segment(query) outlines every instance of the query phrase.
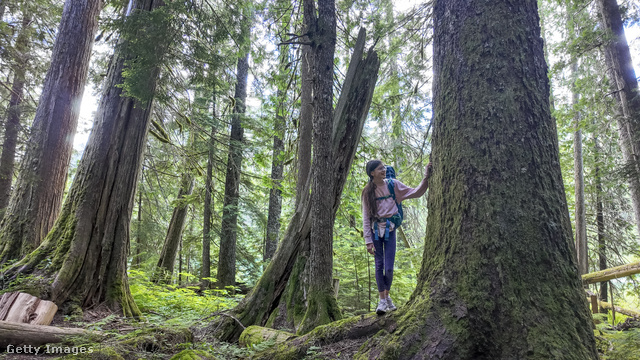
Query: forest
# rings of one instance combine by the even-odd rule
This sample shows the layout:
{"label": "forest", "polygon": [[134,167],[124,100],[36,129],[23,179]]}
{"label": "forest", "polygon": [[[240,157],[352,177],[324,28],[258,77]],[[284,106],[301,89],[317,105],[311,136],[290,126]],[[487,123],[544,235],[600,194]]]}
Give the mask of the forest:
{"label": "forest", "polygon": [[[640,64],[640,1],[634,0],[75,0],[0,0],[0,359],[534,359],[640,359],[640,167],[640,100],[636,70]],[[403,224],[393,231],[396,244],[391,293],[397,310],[378,311],[383,298],[376,276],[376,257],[368,252],[364,237],[376,231],[363,226],[364,187],[375,181],[366,164],[375,158],[394,168],[398,180],[410,187],[429,186],[425,195],[403,201]]]}

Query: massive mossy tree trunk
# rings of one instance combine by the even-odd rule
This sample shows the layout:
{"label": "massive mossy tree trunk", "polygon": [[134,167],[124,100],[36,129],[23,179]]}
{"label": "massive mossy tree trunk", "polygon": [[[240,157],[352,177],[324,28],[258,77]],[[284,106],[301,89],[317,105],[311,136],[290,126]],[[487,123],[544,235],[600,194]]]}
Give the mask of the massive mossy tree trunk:
{"label": "massive mossy tree trunk", "polygon": [[14,171],[15,157],[21,114],[21,105],[23,100],[26,71],[31,55],[30,52],[30,43],[31,15],[28,9],[24,11],[22,22],[22,26],[19,34],[16,39],[13,72],[13,83],[11,89],[11,94],[9,104],[7,110],[7,117],[5,125],[4,140],[2,147],[2,153],[0,159],[0,218],[2,217],[9,201]]}
{"label": "massive mossy tree trunk", "polygon": [[102,305],[128,316],[140,315],[139,311],[130,294],[126,270],[129,247],[129,228],[135,190],[142,161],[152,104],[160,63],[170,41],[170,15],[158,8],[163,5],[163,1],[153,0],[134,1],[131,19],[142,28],[124,38],[129,39],[135,38],[139,45],[154,44],[154,52],[150,53],[151,58],[137,57],[140,62],[156,65],[139,70],[136,87],[147,95],[147,101],[130,97],[123,93],[123,72],[126,62],[131,59],[131,42],[125,40],[118,45],[109,67],[104,90],[89,139],[74,180],[60,216],[40,247],[7,270],[4,275],[15,280],[18,275],[35,274],[41,283],[42,290],[38,295],[60,305],[68,301],[87,307]]}
{"label": "massive mossy tree trunk", "polygon": [[241,167],[243,152],[243,135],[242,118],[246,110],[247,86],[247,81],[249,69],[248,56],[248,51],[237,60],[237,80],[234,99],[235,103],[231,126],[225,185],[225,190],[218,265],[217,272],[217,287],[222,288],[235,285],[237,226]]}
{"label": "massive mossy tree trunk", "polygon": [[190,196],[193,190],[194,184],[194,179],[192,175],[187,172],[182,175],[181,184],[177,198],[177,203],[173,211],[161,253],[157,264],[156,271],[153,277],[153,281],[157,283],[169,283],[172,277],[175,263],[176,256],[181,240],[188,209],[188,205],[185,201],[185,197]]}
{"label": "massive mossy tree trunk", "polygon": [[78,121],[80,104],[88,71],[90,57],[98,22],[97,18],[103,3],[103,0],[66,0],[52,55],[51,65],[47,73],[29,138],[26,152],[22,161],[18,178],[7,209],[0,225],[0,263],[10,259],[15,259],[36,248],[52,227],[60,210],[72,149],[73,139]]}
{"label": "massive mossy tree trunk", "polygon": [[626,39],[619,7],[616,0],[597,0],[597,4],[603,29],[612,38],[607,45],[604,52],[609,78],[618,106],[617,120],[619,131],[619,140],[628,175],[629,188],[637,226],[640,233],[640,96],[638,96],[638,85],[628,44]]}
{"label": "massive mossy tree trunk", "polygon": [[[303,302],[291,302],[291,297],[297,289],[288,285],[299,280],[305,264],[298,262],[299,255],[308,250],[311,226],[311,209],[310,194],[306,192],[298,205],[280,244],[273,258],[251,293],[235,308],[231,312],[244,326],[255,325],[264,325],[278,315],[280,304],[288,305],[302,307],[302,315],[306,310]],[[352,163],[372,98],[379,67],[378,55],[370,49],[365,60],[363,57],[365,38],[364,30],[361,30],[349,67],[339,102],[340,106],[336,108],[332,141],[332,151],[335,156],[332,170],[325,175],[334,177],[331,195],[333,205],[329,211],[335,216],[344,185]],[[237,340],[243,329],[232,317],[220,316],[208,327],[217,337],[229,341]],[[295,270],[297,275],[291,275]]]}
{"label": "massive mossy tree trunk", "polygon": [[[309,257],[305,277],[310,289],[306,298],[307,308],[299,332],[306,333],[318,326],[340,319],[341,314],[332,290],[333,262],[333,229],[335,212],[331,211],[336,200],[332,197],[333,177],[328,175],[333,171],[334,155],[332,151],[333,111],[333,90],[334,58],[336,38],[335,0],[318,0],[318,16],[312,19],[310,36],[314,61],[313,80],[314,84],[313,91],[313,137],[311,212],[311,228]],[[313,6],[313,0],[305,0],[304,7]]]}
{"label": "massive mossy tree trunk", "polygon": [[436,0],[434,7],[434,127],[431,161],[434,167],[430,185],[426,239],[422,265],[417,286],[406,306],[376,322],[378,326],[367,324],[368,318],[353,318],[331,324],[278,348],[279,354],[270,353],[270,358],[296,356],[310,344],[324,344],[358,336],[367,340],[355,359],[597,359],[592,323],[576,267],[569,216],[561,177],[557,136],[549,108],[549,88],[535,0],[507,1],[483,0]]}

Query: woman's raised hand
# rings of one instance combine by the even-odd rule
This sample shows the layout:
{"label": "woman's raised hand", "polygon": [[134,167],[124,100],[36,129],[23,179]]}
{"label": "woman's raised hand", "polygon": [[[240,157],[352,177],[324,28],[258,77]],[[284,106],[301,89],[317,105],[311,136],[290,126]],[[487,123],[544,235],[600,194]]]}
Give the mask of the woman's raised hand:
{"label": "woman's raised hand", "polygon": [[429,162],[425,169],[424,176],[425,178],[429,179],[432,174],[432,164],[430,163]]}

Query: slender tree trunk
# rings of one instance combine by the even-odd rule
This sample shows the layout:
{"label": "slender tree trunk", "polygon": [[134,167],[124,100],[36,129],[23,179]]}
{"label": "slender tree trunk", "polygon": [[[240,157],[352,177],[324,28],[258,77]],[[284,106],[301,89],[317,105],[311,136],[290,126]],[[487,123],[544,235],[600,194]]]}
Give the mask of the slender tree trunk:
{"label": "slender tree trunk", "polygon": [[0,263],[10,259],[15,259],[36,248],[52,227],[59,213],[65,186],[82,96],[87,75],[94,37],[98,24],[97,18],[102,7],[102,0],[66,0],[52,55],[51,65],[47,73],[28,142],[28,146],[22,162],[16,185],[3,219],[0,225]]}
{"label": "slender tree trunk", "polygon": [[[274,256],[250,294],[231,312],[244,326],[272,324],[284,305],[286,311],[303,315],[306,311],[303,300],[297,301],[297,288],[306,264],[300,260],[302,254],[309,250],[309,241],[311,229],[311,210],[310,195],[307,191],[298,205],[285,233],[283,239]],[[366,33],[361,29],[347,73],[347,80],[342,89],[339,103],[344,102],[343,111],[335,113],[336,130],[333,137],[333,148],[332,153],[336,154],[331,173],[325,174],[334,176],[331,196],[334,200],[331,213],[335,216],[344,185],[351,166],[373,95],[376,80],[380,63],[376,53],[371,49],[363,60],[363,53]],[[243,329],[235,319],[224,316],[216,319],[209,327],[216,337],[229,341],[236,341]]]}
{"label": "slender tree trunk", "polygon": [[[297,208],[301,200],[309,191],[310,184],[308,182],[311,164],[313,106],[313,77],[312,72],[314,59],[310,45],[301,45],[301,60],[301,105],[298,126],[298,149],[297,153],[298,165],[297,169],[298,173],[297,178],[295,207]],[[309,37],[305,35],[302,40],[309,43]],[[309,11],[305,6],[305,18],[310,17],[307,13]],[[310,31],[307,28],[306,32]]]}
{"label": "slender tree trunk", "polygon": [[[140,267],[142,262],[141,255],[142,257],[142,238],[141,234],[142,214],[142,192],[143,190],[142,185],[144,181],[144,175],[143,175],[140,183],[140,187],[138,190],[138,206],[136,226],[136,251],[134,263],[134,266]],[[144,173],[144,168],[141,172]]]}
{"label": "slender tree trunk", "polygon": [[31,15],[28,11],[23,14],[21,30],[16,40],[15,47],[16,56],[15,60],[14,75],[9,105],[7,111],[8,114],[5,126],[4,141],[2,148],[2,154],[0,158],[0,218],[3,214],[8,204],[11,192],[11,187],[14,171],[15,155],[21,115],[21,105],[23,101],[26,69],[30,59],[30,40],[29,36],[31,27]]}
{"label": "slender tree trunk", "polygon": [[[619,106],[619,113],[617,117],[619,132],[620,143],[627,170],[632,203],[636,220],[636,224],[640,224],[640,98],[638,94],[638,85],[628,44],[626,39],[620,11],[616,0],[598,0],[597,4],[600,15],[601,24],[605,31],[612,35],[613,39],[605,48],[605,57],[609,78]],[[638,229],[640,234],[640,225]]]}
{"label": "slender tree trunk", "polygon": [[247,93],[247,81],[249,68],[248,51],[239,58],[237,64],[237,80],[234,100],[235,104],[232,120],[225,186],[225,190],[218,266],[217,273],[217,287],[222,288],[235,285],[236,265],[236,252],[237,226],[240,178],[242,159],[243,135],[242,118],[245,112]]}
{"label": "slender tree trunk", "polygon": [[181,181],[181,186],[177,198],[177,204],[173,211],[161,253],[157,265],[156,272],[152,280],[157,283],[170,283],[173,273],[178,246],[181,242],[185,221],[188,210],[188,204],[185,203],[185,197],[190,196],[193,190],[194,184],[194,179],[189,173],[185,172],[182,176]]}
{"label": "slender tree trunk", "polygon": [[[334,204],[331,196],[333,185],[333,178],[326,175],[333,171],[332,135],[333,125],[333,65],[336,37],[335,0],[318,0],[318,17],[315,21],[315,27],[311,37],[314,59],[314,91],[313,140],[311,212],[312,223],[311,227],[309,267],[308,275],[309,293],[307,297],[307,310],[299,332],[306,333],[318,326],[340,319],[341,314],[332,290],[333,256],[333,234],[334,214],[331,210]],[[305,7],[310,2],[306,0]]]}
{"label": "slender tree trunk", "polygon": [[[215,141],[214,141],[216,130],[215,126],[211,125],[211,134],[208,143],[208,151],[207,170],[205,182],[205,198],[203,214],[203,244],[201,280],[202,289],[209,289],[210,285],[211,269],[211,257],[210,253],[211,235],[211,225],[213,202],[212,203],[213,181],[213,165],[215,149]],[[214,98],[213,113],[214,120],[216,116],[215,107],[215,100]]]}
{"label": "slender tree trunk", "polygon": [[[603,193],[602,184],[602,176],[600,168],[600,146],[598,140],[598,136],[594,136],[595,148],[595,172],[596,194],[596,220],[598,244],[599,270],[601,271],[608,268],[606,252],[606,236],[604,220],[604,209],[602,197]],[[606,303],[608,300],[608,281],[600,282],[600,299]]]}
{"label": "slender tree trunk", "polygon": [[284,143],[287,89],[285,83],[288,77],[288,72],[286,68],[289,56],[288,46],[284,45],[280,49],[280,58],[279,75],[276,112],[274,126],[273,148],[271,178],[271,187],[269,197],[267,229],[264,255],[263,261],[271,259],[277,247],[280,228],[280,218],[282,203],[282,191],[280,187],[282,182],[284,166],[282,156],[284,149]]}
{"label": "slender tree trunk", "polygon": [[578,74],[578,66],[577,59],[574,58],[571,66],[572,88],[572,102],[574,114],[573,116],[574,132],[574,173],[575,195],[575,237],[576,255],[578,263],[578,270],[581,275],[588,273],[588,252],[586,228],[586,212],[584,194],[583,159],[582,146],[582,137],[580,127],[580,115],[577,110],[579,99],[579,95],[576,89],[576,82]]}
{"label": "slender tree trunk", "polygon": [[[152,100],[145,102],[124,95],[122,87],[125,62],[129,59],[127,41],[123,40],[117,47],[109,67],[104,91],[87,145],[61,214],[53,228],[39,248],[7,270],[4,275],[11,279],[16,279],[17,275],[34,273],[41,280],[44,287],[39,295],[60,305],[68,301],[87,307],[102,305],[128,316],[136,316],[140,313],[130,294],[126,270],[129,247],[130,222],[136,186],[142,162],[152,105]],[[136,41],[156,44],[153,60],[161,61],[167,48],[167,29],[171,28],[170,17],[164,16],[143,25],[143,29],[137,32]],[[154,93],[159,71],[159,64],[148,70],[138,83],[149,95]],[[146,11],[162,11],[163,2],[156,0],[134,1],[132,15],[142,15]]]}

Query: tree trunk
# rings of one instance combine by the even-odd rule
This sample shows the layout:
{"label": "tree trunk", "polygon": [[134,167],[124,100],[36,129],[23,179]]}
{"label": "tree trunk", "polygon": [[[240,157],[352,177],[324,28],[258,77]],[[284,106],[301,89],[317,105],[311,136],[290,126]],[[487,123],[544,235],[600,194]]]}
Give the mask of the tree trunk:
{"label": "tree trunk", "polygon": [[[335,214],[331,211],[335,199],[331,197],[334,177],[327,176],[333,169],[332,137],[333,125],[333,70],[336,35],[335,0],[318,0],[318,16],[313,22],[313,29],[310,36],[314,59],[313,77],[314,81],[313,96],[314,109],[313,120],[313,136],[311,214],[310,256],[307,265],[308,271],[305,275],[309,286],[309,292],[306,299],[307,307],[299,332],[304,334],[319,326],[341,318],[341,314],[332,290],[333,260],[333,227]],[[304,4],[305,8],[312,1],[308,0]]]}
{"label": "tree trunk", "polygon": [[[600,272],[608,268],[606,253],[606,235],[604,221],[604,213],[602,195],[603,195],[602,182],[602,177],[600,167],[600,147],[597,135],[594,139],[595,144],[594,148],[595,164],[596,162],[595,171],[596,195],[596,219],[598,246],[599,268]],[[601,300],[605,302],[608,301],[608,281],[604,281],[600,283],[600,292],[599,296]]]}
{"label": "tree trunk", "polygon": [[[310,185],[307,181],[309,177],[311,166],[312,135],[313,117],[313,76],[312,72],[314,59],[310,45],[301,45],[301,93],[300,97],[301,101],[301,105],[298,123],[298,146],[297,157],[298,163],[297,172],[296,195],[295,208],[298,208],[300,202],[309,192]],[[311,9],[305,8],[305,19],[310,16]],[[306,34],[303,38],[303,42],[308,43],[310,38]],[[309,31],[308,25],[305,25],[305,34]]]}
{"label": "tree trunk", "polygon": [[[6,271],[4,275],[11,279],[16,279],[18,275],[32,273],[41,279],[42,294],[59,305],[69,301],[87,307],[102,305],[126,316],[136,316],[140,313],[130,294],[126,270],[129,247],[130,222],[136,186],[143,158],[144,148],[152,105],[152,101],[143,102],[123,94],[123,71],[129,58],[126,38],[117,46],[110,65],[96,118],[84,153],[60,216],[40,247]],[[171,31],[170,17],[165,16],[144,24],[134,36],[138,42],[156,44],[152,59],[141,59],[141,61],[161,61],[167,48],[167,31]],[[138,86],[150,94],[154,93],[159,71],[159,63],[155,63],[139,80]],[[142,16],[147,12],[163,6],[163,2],[156,0],[134,1],[132,16]],[[17,287],[29,285],[18,282]]]}
{"label": "tree trunk", "polygon": [[[604,52],[610,82],[613,89],[618,106],[617,120],[618,124],[620,144],[626,166],[627,177],[631,194],[631,198],[637,226],[640,222],[640,98],[638,94],[638,85],[628,44],[626,39],[620,11],[616,0],[598,0],[597,4],[603,29],[613,37],[607,45]],[[640,234],[640,224],[637,229]]]}
{"label": "tree trunk", "polygon": [[0,225],[0,263],[11,259],[15,259],[35,249],[50,230],[59,213],[64,191],[81,101],[88,70],[91,51],[98,24],[97,18],[102,7],[102,0],[66,0],[52,55],[51,65],[47,73],[28,142],[28,146],[22,162],[16,185],[3,219]]}
{"label": "tree trunk", "polygon": [[[205,198],[203,214],[203,239],[201,281],[201,285],[203,289],[210,289],[211,265],[211,257],[210,253],[211,237],[211,229],[212,209],[214,205],[212,201],[213,183],[213,165],[215,149],[215,136],[216,130],[214,124],[211,127],[211,134],[208,143],[208,151],[207,170],[205,182]],[[216,118],[215,107],[215,101],[214,99],[213,112],[213,118]]]}
{"label": "tree trunk", "polygon": [[181,241],[183,231],[189,205],[185,203],[185,197],[190,196],[193,190],[194,184],[194,179],[189,173],[185,172],[182,176],[180,189],[177,198],[177,203],[174,209],[169,225],[164,243],[153,279],[154,283],[170,283],[173,273],[178,247]]}
{"label": "tree trunk", "polygon": [[249,66],[248,51],[237,60],[237,80],[234,99],[235,103],[232,121],[227,166],[223,212],[221,228],[221,234],[217,275],[217,288],[222,288],[235,285],[237,225],[241,166],[242,162],[243,135],[242,118],[245,112],[247,93],[247,82]]}
{"label": "tree trunk", "polygon": [[16,56],[15,60],[14,75],[10,100],[7,111],[8,114],[5,126],[4,141],[2,148],[2,154],[0,158],[0,216],[1,218],[8,204],[11,192],[11,187],[14,171],[15,156],[18,134],[20,126],[21,106],[24,94],[25,77],[27,65],[30,59],[30,41],[31,15],[28,11],[23,14],[22,27],[16,40],[15,47]]}
{"label": "tree trunk", "polygon": [[579,113],[576,109],[579,101],[579,95],[575,89],[575,82],[577,78],[578,65],[575,59],[571,68],[573,81],[572,88],[572,102],[574,114],[574,172],[575,194],[575,229],[576,233],[575,237],[576,251],[579,272],[581,275],[588,273],[588,252],[586,226],[586,212],[584,194],[583,159],[582,148],[582,137],[580,127],[580,117]]}
{"label": "tree trunk", "polygon": [[[257,325],[263,326],[277,316],[282,302],[286,303],[294,294],[289,286],[300,279],[298,275],[304,270],[304,259],[299,256],[309,249],[309,239],[311,227],[310,202],[310,195],[307,191],[296,208],[282,241],[270,263],[254,288],[231,312],[244,326]],[[347,78],[351,78],[348,88],[346,80],[339,98],[346,104],[341,112],[336,112],[334,122],[338,124],[333,137],[332,153],[336,154],[330,174],[334,177],[331,196],[334,200],[331,213],[335,215],[346,179],[350,169],[372,98],[379,67],[379,60],[374,50],[369,50],[366,59],[363,59],[365,36],[362,28],[347,73]],[[223,316],[216,319],[209,327],[215,336],[226,341],[236,341],[244,329],[232,318]],[[304,304],[300,302],[292,302],[293,306],[302,308],[301,313],[305,313]]]}

